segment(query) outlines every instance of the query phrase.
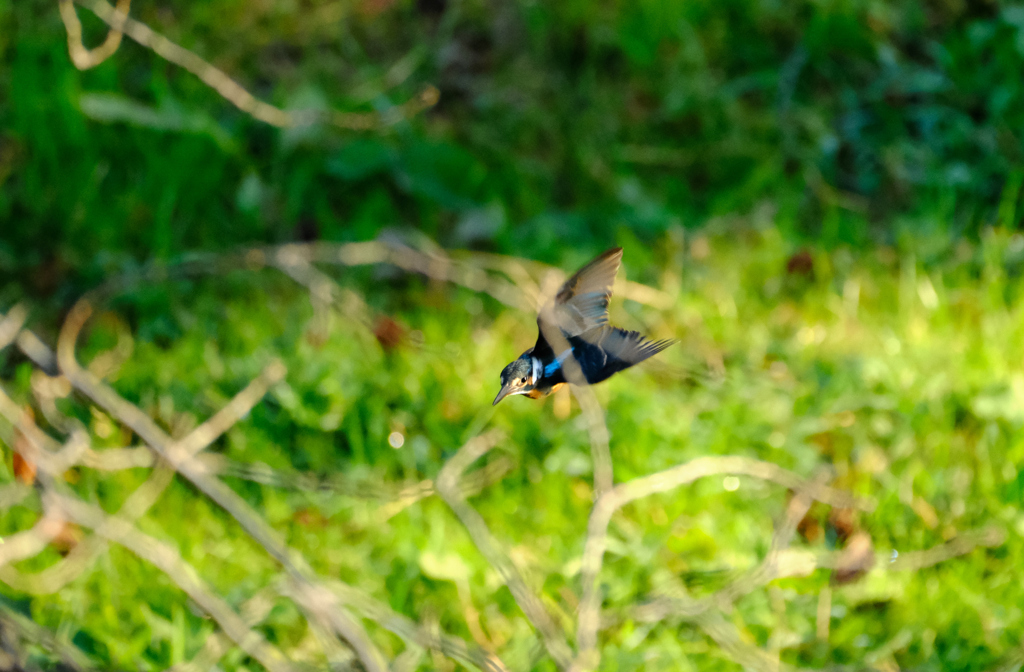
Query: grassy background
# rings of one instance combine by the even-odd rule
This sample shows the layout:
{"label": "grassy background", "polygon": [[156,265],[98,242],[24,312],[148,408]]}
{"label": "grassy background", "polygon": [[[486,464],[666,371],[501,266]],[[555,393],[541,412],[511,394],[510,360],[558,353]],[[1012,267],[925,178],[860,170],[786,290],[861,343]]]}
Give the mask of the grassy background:
{"label": "grassy background", "polygon": [[[769,460],[805,475],[831,464],[840,485],[878,500],[878,509],[844,524],[813,508],[797,544],[818,550],[843,547],[843,528],[867,531],[878,550],[919,551],[989,524],[1007,531],[1004,543],[914,573],[876,571],[834,589],[828,638],[818,638],[815,615],[830,573],[778,581],[741,599],[727,616],[747,641],[796,666],[985,670],[1011,660],[1024,635],[1021,594],[1024,394],[1019,206],[1022,163],[1024,8],[996,3],[767,2],[485,3],[444,1],[138,3],[132,15],[223,68],[258,95],[281,106],[386,111],[432,83],[442,93],[437,107],[384,131],[278,130],[253,122],[192,77],[129,41],[100,68],[79,73],[68,60],[62,25],[53,2],[0,0],[0,311],[22,300],[34,307],[32,326],[51,342],[64,311],[84,291],[149,263],[174,265],[194,253],[300,240],[355,241],[385,236],[544,260],[570,270],[607,246],[624,245],[627,277],[659,288],[671,299],[662,310],[616,300],[613,322],[682,341],[653,365],[594,388],[607,410],[617,482],[710,454],[743,454]],[[337,314],[311,332],[308,294],[275,272],[241,270],[205,278],[136,284],[107,301],[83,343],[85,361],[130,332],[135,351],[112,379],[116,389],[174,432],[207,418],[276,355],[289,366],[286,381],[213,448],[233,461],[350,479],[347,491],[312,492],[233,479],[230,483],[323,573],[363,587],[398,611],[471,639],[467,613],[477,610],[484,633],[515,669],[550,669],[514,603],[441,500],[426,498],[385,519],[380,501],[353,494],[367,484],[429,479],[466,439],[487,426],[506,429],[511,472],[472,501],[521,566],[542,586],[550,611],[572,618],[591,492],[589,444],[575,407],[567,420],[553,403],[513,399],[491,409],[499,369],[533,341],[534,318],[468,291],[379,268],[332,273],[366,301],[371,318],[395,320],[409,337],[393,350]],[[710,480],[629,506],[615,517],[603,580],[612,612],[679,583],[701,596],[764,557],[788,495],[776,487]],[[0,585],[5,606],[70,639],[99,668],[162,669],[194,656],[213,627],[162,574],[115,546],[57,595],[30,596]],[[279,570],[223,513],[180,479],[140,523],[142,530],[172,544],[235,607],[269,584]],[[693,624],[671,620],[651,626],[625,619],[602,636],[603,669],[736,669],[736,663]],[[315,640],[295,607],[280,599],[260,630],[296,660],[323,665]],[[73,477],[76,492],[112,512],[147,472],[109,474],[82,469]],[[10,349],[0,352],[4,390],[30,404],[31,366]],[[88,423],[99,447],[128,440],[100,411],[70,399],[64,409]],[[9,535],[34,523],[41,505],[32,497],[0,514],[0,535]],[[61,549],[51,548],[18,566],[28,573],[57,563]],[[88,45],[102,40],[102,24],[80,8]],[[220,662],[229,671],[256,665],[236,649]],[[372,629],[385,654],[400,653],[400,641]],[[32,664],[47,665],[46,647],[36,647]],[[405,436],[398,451],[386,442],[392,431]],[[10,450],[0,478],[12,482]],[[444,666],[428,656],[420,669]]]}
{"label": "grassy background", "polygon": [[[829,249],[842,244],[901,243],[926,231],[946,247],[950,236],[972,235],[996,220],[1000,194],[1020,181],[1024,86],[1017,75],[1024,43],[1024,14],[1017,6],[995,3],[767,2],[763,1],[509,4],[499,8],[476,2],[374,0],[324,3],[230,2],[141,4],[132,15],[225,69],[259,96],[285,107],[329,106],[348,111],[386,110],[432,83],[442,92],[438,107],[384,134],[339,133],[320,128],[280,133],[241,114],[191,76],[127,40],[117,58],[82,74],[69,63],[58,14],[47,0],[0,3],[0,93],[0,217],[11,223],[0,235],[0,269],[9,293],[66,291],[144,260],[257,240],[362,240],[394,227],[418,229],[446,247],[475,247],[562,262],[603,250],[618,235],[636,235],[638,246],[650,250],[673,227],[699,228],[711,217],[750,213],[766,200],[778,209],[773,221],[788,241],[812,240]],[[100,42],[104,27],[83,8],[87,45]],[[1019,194],[1013,188],[1001,224],[1011,227]]]}

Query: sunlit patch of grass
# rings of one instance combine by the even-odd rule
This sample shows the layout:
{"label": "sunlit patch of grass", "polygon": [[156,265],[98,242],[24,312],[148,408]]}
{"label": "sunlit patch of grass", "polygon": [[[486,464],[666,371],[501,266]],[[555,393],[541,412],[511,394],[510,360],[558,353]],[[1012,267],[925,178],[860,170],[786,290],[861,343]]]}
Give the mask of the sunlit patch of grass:
{"label": "sunlit patch of grass", "polygon": [[[915,572],[888,572],[883,563],[853,582],[833,584],[824,623],[818,613],[830,572],[779,580],[740,599],[729,617],[748,640],[791,663],[820,668],[833,663],[981,669],[1017,644],[1022,632],[1019,580],[1022,443],[1016,438],[1024,418],[1022,303],[1012,267],[1021,246],[1018,235],[993,229],[965,253],[925,266],[912,251],[809,250],[809,268],[791,262],[797,252],[771,230],[738,238],[727,228],[687,240],[679,266],[643,269],[651,276],[676,279],[661,289],[679,298],[663,312],[613,301],[612,321],[640,320],[682,340],[649,365],[620,374],[594,389],[605,408],[617,481],[630,480],[707,454],[758,456],[808,476],[829,468],[837,485],[878,501],[876,510],[839,518],[826,507],[813,507],[794,545],[815,552],[841,547],[853,531],[867,532],[878,552],[913,553],[990,524],[1008,531],[1004,542]],[[514,469],[471,500],[522,570],[543,590],[551,612],[572,620],[579,593],[579,560],[593,496],[588,438],[574,402],[568,419],[557,418],[554,401],[516,400],[491,408],[499,368],[535,338],[533,316],[481,305],[471,293],[408,282],[398,289],[339,276],[406,330],[398,346],[386,350],[367,328],[333,314],[322,339],[309,337],[310,303],[299,289],[254,275],[252,287],[209,280],[195,285],[189,301],[174,301],[139,318],[134,353],[117,374],[115,386],[170,429],[185,416],[202,420],[275,355],[284,359],[290,373],[249,416],[210,449],[233,461],[350,479],[342,489],[303,492],[236,479],[228,482],[322,572],[360,586],[409,616],[437,618],[450,631],[471,638],[466,614],[476,613],[483,633],[500,645],[529,646],[519,610],[447,508],[433,496],[384,512],[379,486],[433,479],[446,459],[471,435],[495,425],[509,434],[499,452],[514,459]],[[776,486],[718,477],[630,504],[613,518],[602,583],[611,614],[681,582],[696,597],[718,589],[764,559],[788,495]],[[188,604],[175,589],[152,591],[156,570],[120,552],[105,556],[58,596],[32,597],[30,611],[45,626],[77,628],[91,655],[109,664],[171,665],[178,644],[131,645],[124,633],[156,633]],[[148,533],[173,542],[211,584],[238,605],[271,578],[274,566],[223,512],[176,483],[141,524]],[[603,633],[605,667],[643,660],[648,669],[734,669],[728,654],[685,620],[640,625],[625,617]],[[81,495],[114,507],[138,481],[87,476],[73,484]],[[303,622],[282,612],[260,626],[280,647],[301,647]],[[206,630],[186,618],[181,635],[187,651],[195,651]],[[101,321],[83,346],[84,359],[111,342]],[[124,609],[90,615],[103,599],[113,605],[148,604],[150,612]],[[372,630],[384,653],[397,654],[398,641]],[[20,508],[3,515],[4,534],[20,527]],[[29,380],[19,378],[11,392],[25,399]],[[395,431],[404,439],[397,449],[388,440]],[[164,332],[149,325],[166,320]]]}

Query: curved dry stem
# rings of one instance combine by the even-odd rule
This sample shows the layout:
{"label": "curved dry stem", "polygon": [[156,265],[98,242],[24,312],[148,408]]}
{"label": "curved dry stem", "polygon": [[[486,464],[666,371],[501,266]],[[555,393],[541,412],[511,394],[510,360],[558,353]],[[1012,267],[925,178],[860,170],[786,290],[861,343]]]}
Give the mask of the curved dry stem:
{"label": "curved dry stem", "polygon": [[104,471],[117,471],[126,469],[151,467],[157,459],[152,450],[147,447],[128,447],[126,448],[109,448],[98,451],[90,449],[84,452],[81,459],[81,464],[86,467]]}
{"label": "curved dry stem", "polygon": [[647,496],[668,491],[707,476],[718,475],[748,476],[775,483],[801,492],[811,499],[835,506],[870,509],[874,504],[859,500],[853,496],[817,483],[809,483],[794,473],[773,464],[744,457],[731,456],[727,457],[701,457],[673,468],[621,484],[598,499],[591,513],[581,569],[583,590],[577,633],[577,644],[579,648],[578,667],[585,670],[596,666],[599,656],[597,649],[597,633],[599,625],[601,597],[598,578],[607,544],[607,529],[613,514],[628,503]]}
{"label": "curved dry stem", "polygon": [[[86,570],[91,564],[106,548],[106,544],[98,537],[89,537],[78,544],[59,562],[37,573],[25,574],[10,566],[0,567],[0,580],[16,589],[27,593],[39,595],[56,593]],[[147,480],[134,491],[124,502],[116,515],[126,522],[133,522],[146,514],[173,479],[174,471],[163,465],[158,465]]]}
{"label": "curved dry stem", "polygon": [[[690,598],[682,587],[677,587],[673,594],[650,594],[642,605],[628,610],[628,618],[643,623],[654,623],[670,618],[677,618],[698,623],[710,613],[719,611],[719,604],[739,596],[739,588],[743,588],[745,594],[775,579],[793,576],[806,576],[818,569],[834,568],[841,559],[842,551],[828,552],[793,551],[795,557],[787,558],[785,553],[780,553],[771,572],[753,571],[748,577],[709,596],[699,599]],[[894,560],[891,551],[876,553],[872,571],[914,571],[940,563],[982,547],[998,546],[1005,541],[1005,530],[993,527],[967,532],[950,541],[925,550],[904,553]],[[610,618],[621,620],[622,615]]]}
{"label": "curved dry stem", "polygon": [[719,647],[729,655],[730,659],[746,670],[753,670],[757,672],[775,672],[792,669],[790,666],[781,664],[778,658],[745,641],[739,629],[724,617],[720,611],[716,610],[701,614],[692,619]]}
{"label": "curved dry stem", "polygon": [[74,546],[62,560],[54,565],[36,573],[24,573],[9,565],[0,566],[0,580],[15,590],[32,595],[45,595],[54,594],[82,574],[107,546],[103,539],[90,535]]}
{"label": "curved dry stem", "polygon": [[[69,313],[58,340],[57,357],[61,370],[73,386],[118,420],[133,430],[155,453],[233,517],[250,536],[281,564],[296,583],[306,587],[299,595],[316,595],[323,585],[302,556],[286,545],[277,533],[236,493],[212,474],[206,464],[182,449],[143,412],[120,397],[114,390],[78,364],[74,351],[78,336],[91,311],[87,302],[81,301]],[[354,649],[366,669],[371,671],[384,670],[380,662],[382,658],[359,624],[348,617],[340,605],[322,615],[320,609],[327,608],[321,600],[308,604],[299,604],[306,610],[323,618]],[[384,607],[379,606],[359,591],[346,587],[345,591],[337,593],[345,604],[350,604],[362,613],[373,613],[376,618],[401,623],[403,618]],[[453,643],[455,638],[448,638],[449,647],[438,649],[445,653],[459,650]]]}
{"label": "curved dry stem", "polygon": [[195,570],[183,560],[175,549],[137,530],[127,521],[118,516],[109,516],[100,509],[70,497],[49,491],[44,496],[54,508],[64,513],[74,522],[92,529],[99,535],[126,548],[136,555],[157,567],[214,619],[227,636],[268,670],[286,672],[295,669],[284,655],[258,633],[249,628],[237,613],[232,610],[229,605],[214,594],[199,577]]}
{"label": "curved dry stem", "polygon": [[[536,310],[541,308],[543,294],[540,283],[535,279],[549,273],[553,274],[555,287],[560,286],[567,276],[559,269],[551,268],[545,264],[505,255],[474,251],[466,255],[466,259],[479,268],[498,271],[509,277]],[[629,300],[661,310],[669,309],[674,303],[672,296],[661,290],[628,280],[617,280],[614,286],[614,295],[620,298]]]}
{"label": "curved dry stem", "polygon": [[67,457],[81,451],[76,436],[63,446],[56,440],[38,427],[29,411],[18,406],[0,386],[0,414],[14,430],[13,434],[6,437],[16,452],[20,453],[26,460],[46,474],[56,474],[62,472],[67,467],[61,468]]}
{"label": "curved dry stem", "polygon": [[[346,637],[359,661],[371,661],[372,668],[363,662],[363,666],[369,669],[387,670],[388,666],[382,655],[372,643],[361,623],[351,615],[335,594],[322,586],[294,580],[290,582],[287,594],[308,614],[307,619],[312,625],[318,623],[324,632],[357,633],[354,643]],[[323,646],[328,652],[337,647],[337,642],[324,641]]]}
{"label": "curved dry stem", "polygon": [[[78,335],[92,311],[87,301],[79,301],[68,314],[58,340],[57,359],[62,372],[75,387],[114,417],[127,425],[163,459],[207,496],[228,512],[242,527],[252,537],[293,576],[304,582],[310,582],[315,574],[302,557],[286,545],[280,537],[241,497],[222,482],[206,473],[204,466],[176,443],[145,414],[135,406],[122,399],[114,390],[78,364],[74,351]],[[350,628],[338,633],[358,652],[375,651],[375,647],[360,629]],[[360,659],[366,669],[371,672],[383,672],[379,653]],[[344,626],[344,620],[338,619],[331,624]]]}
{"label": "curved dry stem", "polygon": [[17,337],[16,342],[20,350],[42,370],[48,374],[52,374],[56,373],[56,361],[53,352],[38,337],[35,333],[27,329],[23,329]]}
{"label": "curved dry stem", "polygon": [[964,555],[980,547],[994,547],[1002,545],[1006,538],[1006,531],[998,527],[992,526],[983,529],[965,532],[945,543],[926,550],[905,552],[894,558],[892,552],[878,554],[875,566],[887,568],[891,571],[915,571],[941,563],[953,558]]}
{"label": "curved dry stem", "polygon": [[[769,552],[760,564],[735,581],[715,593],[712,597],[717,604],[729,603],[779,576],[779,569],[783,562],[782,555],[788,548],[800,522],[811,508],[814,499],[806,493],[806,486],[800,486],[789,502],[784,516],[777,526],[773,535]],[[824,485],[824,475],[808,482],[808,484]]]}
{"label": "curved dry stem", "polygon": [[534,275],[541,275],[538,269],[543,266],[537,262],[533,262],[516,257],[483,252],[472,252],[467,257],[479,268],[497,271],[508,277],[523,294],[528,302],[535,308],[539,308],[541,292],[540,283],[535,279]]}
{"label": "curved dry stem", "polygon": [[[0,604],[0,629],[4,634],[4,644],[5,654],[10,652],[9,646],[13,640],[36,645],[59,656],[64,666],[71,670],[88,670],[93,669],[87,655],[70,641],[67,633],[53,634],[45,627],[36,623],[29,617],[4,604]],[[22,661],[10,661],[11,669],[24,669],[17,664],[20,663],[28,668],[26,657],[22,651]]]}
{"label": "curved dry stem", "polygon": [[442,252],[435,250],[430,253],[422,252],[396,242],[370,241],[368,242],[341,244],[317,243],[290,246],[311,261],[352,266],[386,263],[408,272],[420,274],[437,281],[459,285],[471,290],[488,294],[503,304],[526,310],[534,309],[532,302],[526,301],[518,288],[508,281],[491,277],[483,270],[473,264],[453,259]]}
{"label": "curved dry stem", "polygon": [[177,442],[176,450],[180,451],[185,455],[191,457],[210,445],[248,413],[265,395],[271,387],[282,380],[288,371],[280,360],[276,359],[265,367],[259,376],[232,398],[230,402],[218,411],[210,418]]}
{"label": "curved dry stem", "polygon": [[[225,73],[197,55],[154,31],[146,25],[127,16],[120,5],[116,8],[101,0],[77,0],[91,10],[115,32],[124,34],[168,61],[190,72],[243,112],[262,122],[279,127],[293,127],[325,122],[341,128],[357,130],[368,130],[392,124],[415,115],[436,104],[439,98],[437,87],[428,86],[415,98],[398,107],[397,114],[357,113],[312,110],[286,111],[258,99]],[[72,38],[69,29],[69,45]]]}
{"label": "curved dry stem", "polygon": [[[68,51],[74,66],[80,70],[86,70],[97,66],[114,54],[120,46],[123,33],[111,27],[104,41],[100,46],[90,50],[84,46],[82,39],[82,26],[79,20],[72,0],[59,0],[59,11],[67,33]],[[125,15],[129,12],[131,0],[118,0],[116,10]]]}
{"label": "curved dry stem", "polygon": [[61,517],[52,512],[47,512],[32,528],[4,537],[3,544],[0,544],[0,567],[31,557],[41,552],[63,529],[64,521]]}
{"label": "curved dry stem", "polygon": [[23,305],[17,304],[8,311],[0,320],[0,352],[15,341],[23,326],[29,314]]}
{"label": "curved dry stem", "polygon": [[350,586],[335,582],[327,583],[330,590],[336,594],[343,603],[349,604],[359,613],[410,644],[439,652],[451,659],[490,672],[507,672],[508,668],[494,653],[486,651],[477,646],[468,645],[465,641],[442,632],[435,628],[427,628],[409,618],[394,611],[386,605],[363,594]]}
{"label": "curved dry stem", "polygon": [[115,327],[117,340],[114,346],[95,355],[89,363],[87,368],[99,378],[105,379],[114,375],[131,356],[134,350],[134,340],[131,335],[129,327],[120,318],[116,318]]}
{"label": "curved dry stem", "polygon": [[487,434],[475,437],[465,444],[444,466],[438,476],[436,486],[438,492],[463,524],[477,548],[487,561],[499,574],[528,620],[539,632],[548,652],[560,669],[567,669],[571,662],[572,653],[557,625],[548,613],[540,599],[531,591],[515,566],[501,550],[480,514],[467,503],[459,485],[463,473],[471,464],[491,450],[501,438],[501,434],[495,430]]}
{"label": "curved dry stem", "polygon": [[[222,633],[216,632],[207,637],[202,648],[198,651],[193,659],[180,663],[169,668],[168,672],[206,672],[214,668],[231,647],[230,639]],[[239,613],[245,625],[250,628],[254,627],[266,618],[273,606],[269,589],[263,589],[243,603],[239,609]]]}
{"label": "curved dry stem", "polygon": [[[543,294],[535,277],[546,272],[558,283],[558,279],[564,280],[564,273],[542,264],[500,255],[478,252],[459,253],[456,257],[441,249],[419,250],[397,241],[376,240],[354,243],[290,243],[282,246],[266,248],[253,248],[243,253],[246,265],[259,267],[267,264],[293,266],[300,262],[341,265],[350,267],[377,264],[389,264],[407,272],[419,274],[434,280],[458,285],[474,291],[486,293],[505,305],[527,311],[540,310]],[[671,306],[671,297],[656,288],[629,281],[616,284],[617,296],[660,309]],[[295,280],[311,288],[308,277],[303,273]],[[506,277],[495,277],[487,271],[494,271]]]}
{"label": "curved dry stem", "polygon": [[343,289],[329,276],[313,266],[309,259],[308,250],[304,251],[296,246],[286,245],[270,256],[269,261],[293,280],[306,288],[310,296],[310,300],[314,313],[311,323],[311,331],[318,341],[326,340],[329,328],[328,309],[334,305],[347,323],[358,322],[368,329],[372,329],[372,322],[369,309],[361,297],[354,292]]}
{"label": "curved dry stem", "polygon": [[647,305],[659,310],[666,310],[672,307],[675,302],[672,296],[663,291],[647,285],[631,281],[624,281],[620,285],[616,285],[616,295],[622,298],[634,301],[641,304]]}
{"label": "curved dry stem", "polygon": [[553,351],[557,353],[570,353],[562,362],[562,368],[564,375],[580,405],[586,421],[590,442],[594,476],[594,487],[595,499],[612,490],[614,483],[613,464],[610,451],[608,431],[603,410],[593,391],[587,381],[577,361],[570,344],[557,326],[557,320],[542,314],[538,324]]}
{"label": "curved dry stem", "polygon": [[[90,312],[88,304],[84,302],[74,308],[62,331],[59,346],[65,368],[77,374],[72,382],[82,392],[150,443],[151,447],[93,450],[87,448],[81,456],[81,463],[92,468],[111,470],[153,466],[154,454],[168,456],[168,448],[174,443],[149,418],[135,407],[121,399],[108,387],[80,367],[74,357],[74,344]],[[414,646],[432,648],[453,659],[492,672],[503,672],[508,669],[495,655],[468,645],[462,640],[444,633],[428,633],[426,629],[352,587],[333,583],[331,589],[346,604]],[[295,576],[310,570],[301,558],[291,563],[292,553],[248,506],[227,487],[212,477],[211,467],[197,458],[185,459],[187,469],[180,472],[202,491],[223,506],[258,541]],[[6,552],[12,560],[30,556],[40,551],[58,530],[50,519],[33,529],[10,537]],[[18,406],[0,391],[0,413],[19,431],[29,431],[29,444],[54,453],[60,445],[36,427]],[[22,338],[28,334],[34,361],[55,369],[56,356],[31,331],[23,330],[18,338],[19,347],[23,345]],[[32,492],[30,488],[19,486],[13,497]],[[469,491],[481,485],[475,482],[468,487]],[[4,557],[4,547],[0,545],[0,558]],[[167,461],[177,468],[183,466]]]}
{"label": "curved dry stem", "polygon": [[30,386],[38,408],[48,423],[57,430],[65,434],[70,434],[83,428],[83,424],[77,419],[64,414],[57,406],[57,400],[65,398],[71,391],[70,383],[61,376],[51,376],[36,368],[32,373],[30,380]]}

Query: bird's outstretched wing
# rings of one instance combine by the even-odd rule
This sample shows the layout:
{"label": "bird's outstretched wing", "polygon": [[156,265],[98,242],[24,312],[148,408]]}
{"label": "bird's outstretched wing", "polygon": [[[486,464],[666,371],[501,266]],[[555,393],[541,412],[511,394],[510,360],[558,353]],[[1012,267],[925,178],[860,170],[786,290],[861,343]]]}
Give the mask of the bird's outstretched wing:
{"label": "bird's outstretched wing", "polygon": [[603,381],[615,373],[624,370],[649,358],[675,343],[674,339],[651,341],[638,332],[625,330],[606,325],[569,339],[573,354],[589,385]]}
{"label": "bird's outstretched wing", "polygon": [[639,363],[660,352],[675,343],[676,339],[669,339],[654,341],[648,339],[638,332],[625,330],[615,327],[606,326],[600,329],[579,336],[575,341],[588,343],[597,346],[606,356],[608,364],[617,370],[624,369]]}
{"label": "bird's outstretched wing", "polygon": [[564,283],[552,301],[545,305],[538,317],[538,339],[533,351],[534,356],[543,359],[554,354],[544,335],[545,327],[557,327],[566,338],[577,336],[607,324],[608,318],[608,305],[615,277],[622,258],[622,248],[613,248],[603,253],[578,271]]}

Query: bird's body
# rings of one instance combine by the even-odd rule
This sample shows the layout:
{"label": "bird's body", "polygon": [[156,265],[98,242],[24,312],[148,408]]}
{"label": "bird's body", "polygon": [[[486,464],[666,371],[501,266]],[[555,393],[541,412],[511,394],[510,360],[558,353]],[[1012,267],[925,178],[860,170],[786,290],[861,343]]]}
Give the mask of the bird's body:
{"label": "bird's body", "polygon": [[567,382],[595,384],[656,354],[672,344],[672,340],[651,342],[637,332],[623,330],[607,324],[607,309],[613,283],[622,255],[621,247],[606,252],[581,269],[564,284],[554,299],[545,306],[538,317],[538,339],[534,346],[504,368],[501,374],[502,387],[493,403],[497,403],[506,396],[522,394],[534,399],[547,396]]}

